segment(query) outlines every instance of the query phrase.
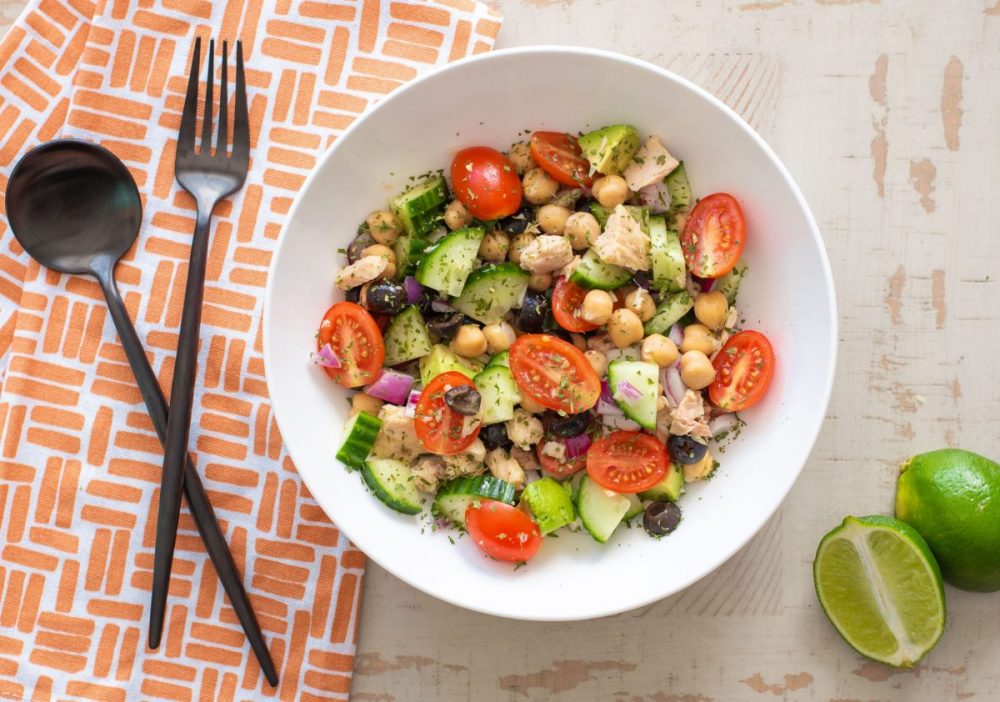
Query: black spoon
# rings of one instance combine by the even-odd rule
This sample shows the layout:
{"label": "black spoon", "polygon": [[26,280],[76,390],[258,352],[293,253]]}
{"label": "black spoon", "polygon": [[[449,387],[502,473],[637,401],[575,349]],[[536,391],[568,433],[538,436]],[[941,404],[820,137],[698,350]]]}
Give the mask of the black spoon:
{"label": "black spoon", "polygon": [[[127,311],[113,275],[115,265],[136,240],[142,219],[142,206],[136,183],[125,165],[109,151],[93,143],[68,139],[49,142],[32,149],[15,165],[6,189],[6,213],[15,237],[28,254],[44,266],[60,272],[93,276],[100,283],[114,324],[161,443],[166,433],[168,415],[167,404]],[[210,557],[268,681],[274,687],[278,676],[224,537],[197,472],[188,459],[183,486],[192,513]]]}

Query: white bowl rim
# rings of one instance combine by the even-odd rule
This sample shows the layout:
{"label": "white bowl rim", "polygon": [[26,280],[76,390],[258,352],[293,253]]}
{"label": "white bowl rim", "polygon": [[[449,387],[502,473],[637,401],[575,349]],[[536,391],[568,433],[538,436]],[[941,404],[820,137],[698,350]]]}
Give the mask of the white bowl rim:
{"label": "white bowl rim", "polygon": [[[836,293],[828,254],[815,218],[796,181],[771,147],[738,113],[699,85],[671,71],[644,60],[613,51],[585,47],[557,45],[531,45],[490,51],[434,68],[393,91],[356,118],[337,138],[319,159],[296,194],[275,245],[273,260],[265,289],[263,312],[263,350],[266,379],[273,377],[268,350],[271,344],[270,316],[274,278],[273,272],[280,265],[289,224],[295,221],[301,198],[338,147],[374,112],[433,77],[472,64],[497,60],[513,55],[536,55],[567,54],[594,57],[627,64],[654,73],[700,96],[732,120],[758,146],[784,179],[807,220],[810,234],[818,250],[823,274],[822,281],[827,293],[832,344],[829,367],[822,391],[822,413],[818,413],[808,431],[810,449],[780,499],[749,528],[733,547],[724,552],[703,572],[689,577],[671,593],[655,595],[619,606],[610,597],[606,606],[596,608],[580,616],[518,616],[499,613],[483,606],[457,601],[432,584],[414,582],[403,572],[369,555],[365,545],[369,540],[365,533],[349,533],[341,528],[332,514],[327,515],[342,534],[379,566],[416,589],[455,606],[484,614],[506,618],[536,621],[576,621],[605,617],[636,609],[681,592],[716,570],[743,548],[777,512],[798,480],[813,450],[825,420],[836,373],[839,339]],[[280,432],[282,423],[269,389],[269,399]],[[315,494],[306,475],[298,472],[311,494]],[[295,463],[291,447],[286,445],[289,455]]]}

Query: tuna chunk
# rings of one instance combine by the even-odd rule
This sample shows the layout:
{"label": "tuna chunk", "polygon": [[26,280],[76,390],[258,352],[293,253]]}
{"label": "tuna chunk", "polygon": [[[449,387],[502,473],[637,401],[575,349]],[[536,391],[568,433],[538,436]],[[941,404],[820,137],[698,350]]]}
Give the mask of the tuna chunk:
{"label": "tuna chunk", "polygon": [[700,392],[688,389],[678,406],[672,413],[671,417],[670,434],[677,435],[690,435],[705,438],[711,438],[711,432],[708,426],[708,412]]}
{"label": "tuna chunk", "polygon": [[546,273],[559,270],[571,262],[574,257],[571,245],[567,239],[561,236],[551,235],[543,235],[536,238],[522,250],[520,260],[521,267],[527,270],[538,273]]}
{"label": "tuna chunk", "polygon": [[336,286],[342,290],[348,290],[378,278],[386,268],[389,260],[382,256],[364,256],[354,263],[342,268],[336,275]]}
{"label": "tuna chunk", "polygon": [[648,185],[662,181],[665,177],[679,165],[679,161],[671,155],[656,136],[650,136],[642,146],[622,174],[631,191],[637,191]]}
{"label": "tuna chunk", "polygon": [[426,450],[415,433],[414,419],[405,415],[405,408],[394,405],[386,404],[381,407],[378,415],[383,423],[375,442],[372,453],[379,458],[392,458],[408,462]]}
{"label": "tuna chunk", "polygon": [[638,221],[633,218],[624,206],[618,205],[609,217],[604,231],[595,241],[593,249],[601,261],[633,270],[649,270],[651,266],[650,245],[649,237],[643,232]]}

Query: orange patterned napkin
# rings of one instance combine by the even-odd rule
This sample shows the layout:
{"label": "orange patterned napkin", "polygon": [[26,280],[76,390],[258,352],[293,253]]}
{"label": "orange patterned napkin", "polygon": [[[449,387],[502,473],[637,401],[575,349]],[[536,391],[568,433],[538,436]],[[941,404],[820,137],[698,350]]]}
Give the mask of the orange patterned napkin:
{"label": "orange patterned napkin", "polygon": [[0,366],[3,370],[0,421],[0,697],[23,699],[317,700],[346,699],[350,686],[364,561],[311,499],[284,450],[268,401],[261,350],[262,295],[276,239],[295,193],[320,154],[355,117],[383,95],[432,66],[491,49],[500,19],[472,0],[218,0],[34,0],[0,46],[0,190],[18,156],[32,145],[61,135],[97,140],[126,161],[144,194],[145,214],[139,242],[117,269],[117,278],[164,389],[169,389],[193,220],[193,203],[173,181],[174,146],[194,36],[243,39],[247,58],[254,161],[244,190],[215,210],[205,296],[198,396],[191,439],[197,463],[258,614],[282,680],[277,691],[266,685],[186,511],[182,513],[164,643],[156,652],[144,648],[161,451],[95,282],[42,269],[25,256],[0,217]]}

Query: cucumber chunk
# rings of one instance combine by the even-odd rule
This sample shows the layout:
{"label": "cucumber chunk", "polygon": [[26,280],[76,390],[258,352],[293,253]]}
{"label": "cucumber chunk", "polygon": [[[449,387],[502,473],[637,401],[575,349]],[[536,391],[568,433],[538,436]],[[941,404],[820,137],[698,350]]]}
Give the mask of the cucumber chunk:
{"label": "cucumber chunk", "polygon": [[510,504],[514,504],[515,489],[513,485],[492,476],[460,477],[448,482],[439,489],[431,508],[432,514],[437,517],[446,519],[456,526],[465,528],[465,513],[469,504],[483,500],[494,500]]}
{"label": "cucumber chunk", "polygon": [[618,266],[602,262],[593,249],[589,249],[582,257],[579,263],[570,275],[570,281],[584,288],[589,289],[615,290],[625,285],[630,279],[632,274],[626,269]]}
{"label": "cucumber chunk", "polygon": [[658,289],[674,292],[684,290],[686,286],[687,272],[679,235],[676,230],[668,229],[665,218],[661,216],[650,216],[650,233],[653,283]]}
{"label": "cucumber chunk", "polygon": [[500,366],[509,368],[509,350],[504,350],[491,357],[487,364],[487,367]]}
{"label": "cucumber chunk", "polygon": [[577,516],[570,497],[570,491],[567,487],[550,477],[544,477],[527,485],[522,494],[522,500],[529,506],[542,534],[547,534],[571,523]]}
{"label": "cucumber chunk", "polygon": [[485,232],[481,226],[455,230],[443,238],[439,243],[425,250],[424,255],[417,268],[415,277],[421,284],[452,296],[460,295],[468,277],[473,271],[480,244]]}
{"label": "cucumber chunk", "polygon": [[481,395],[482,424],[486,425],[504,422],[513,418],[515,405],[521,401],[521,396],[511,372],[509,368],[500,364],[495,365],[491,364],[472,379]]}
{"label": "cucumber chunk", "polygon": [[336,455],[337,460],[354,469],[361,469],[372,449],[381,426],[382,422],[379,418],[364,411],[360,411],[349,419],[344,428],[344,441]]}
{"label": "cucumber chunk", "polygon": [[443,175],[436,175],[410,188],[390,201],[390,208],[410,236],[419,238],[436,226],[436,220],[432,225],[430,221],[440,219],[441,213],[436,211],[444,206],[450,194]]}
{"label": "cucumber chunk", "polygon": [[489,265],[472,272],[466,281],[460,295],[452,299],[451,304],[455,309],[484,324],[496,324],[524,297],[530,274],[515,263],[505,263],[497,265]]}
{"label": "cucumber chunk", "polygon": [[385,349],[384,366],[391,366],[425,356],[431,351],[433,344],[418,306],[412,305],[403,309],[390,323],[383,340]]}
{"label": "cucumber chunk", "polygon": [[472,361],[467,361],[459,357],[443,344],[434,344],[427,355],[420,358],[419,365],[421,383],[424,387],[436,376],[448,371],[457,371],[462,373],[472,380],[482,370],[482,366]]}
{"label": "cucumber chunk", "polygon": [[408,234],[404,234],[399,237],[393,246],[394,253],[396,257],[397,277],[401,277],[412,273],[421,259],[424,251],[428,245],[427,241]]}
{"label": "cucumber chunk", "polygon": [[630,504],[629,509],[623,517],[623,522],[628,523],[637,516],[644,512],[644,507],[639,497],[634,494],[625,494],[624,496],[628,499]]}
{"label": "cucumber chunk", "polygon": [[588,476],[584,476],[580,484],[578,499],[578,509],[582,524],[595,540],[601,543],[606,543],[629,510],[631,505],[630,501],[625,495],[613,493],[610,494]]}
{"label": "cucumber chunk", "polygon": [[741,260],[727,273],[716,281],[714,289],[724,294],[729,304],[731,305],[735,304],[739,288],[742,281],[749,269],[747,264]]}
{"label": "cucumber chunk", "polygon": [[[653,363],[641,361],[615,360],[608,365],[608,378],[613,398],[628,418],[633,420],[645,429],[656,429],[657,399],[659,392],[659,367]],[[638,394],[638,397],[630,397],[629,393]]]}
{"label": "cucumber chunk", "polygon": [[410,468],[407,463],[389,458],[370,458],[363,464],[362,475],[366,483],[378,499],[394,510],[406,514],[418,514],[421,510],[420,495],[415,486]]}
{"label": "cucumber chunk", "polygon": [[628,165],[639,148],[640,142],[638,131],[632,125],[611,125],[584,134],[577,139],[584,157],[590,162],[593,170],[607,175],[621,173]]}
{"label": "cucumber chunk", "polygon": [[671,209],[676,213],[681,212],[685,212],[690,208],[692,196],[690,184],[683,161],[667,176],[664,181],[671,198]]}
{"label": "cucumber chunk", "polygon": [[664,500],[672,502],[676,502],[680,497],[684,491],[684,480],[682,470],[671,461],[667,474],[661,482],[638,495],[642,500]]}
{"label": "cucumber chunk", "polygon": [[644,325],[644,332],[647,336],[651,334],[663,334],[693,308],[694,304],[689,292],[683,291],[665,297],[658,305],[653,317]]}

